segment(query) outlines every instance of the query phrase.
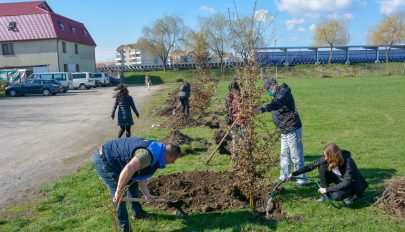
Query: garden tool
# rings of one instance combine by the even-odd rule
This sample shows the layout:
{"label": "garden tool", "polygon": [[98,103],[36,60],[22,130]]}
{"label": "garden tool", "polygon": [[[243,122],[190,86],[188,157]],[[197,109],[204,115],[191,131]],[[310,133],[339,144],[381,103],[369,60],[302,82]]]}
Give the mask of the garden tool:
{"label": "garden tool", "polygon": [[179,103],[177,107],[172,111],[172,115],[173,117],[176,113],[176,111],[181,105],[181,103]]}
{"label": "garden tool", "polygon": [[228,130],[219,143],[215,149],[214,149],[209,158],[206,162],[206,164],[207,166],[214,155],[215,153],[221,145],[232,129],[235,125],[236,121],[237,122],[239,118],[239,115],[234,121],[232,125],[230,126]]}

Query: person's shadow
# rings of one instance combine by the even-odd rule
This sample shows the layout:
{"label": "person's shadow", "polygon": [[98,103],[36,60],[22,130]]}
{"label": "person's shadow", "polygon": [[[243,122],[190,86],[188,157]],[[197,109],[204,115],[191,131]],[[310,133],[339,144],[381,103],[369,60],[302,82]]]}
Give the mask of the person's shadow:
{"label": "person's shadow", "polygon": [[181,218],[183,224],[183,228],[172,231],[180,232],[193,231],[219,230],[236,231],[243,231],[246,225],[253,226],[258,226],[265,227],[271,230],[276,230],[277,226],[277,220],[267,220],[252,211],[248,210],[240,210],[238,211],[227,211],[219,213],[195,213],[188,216],[179,217],[179,216],[167,214],[157,214],[153,216],[153,220],[159,221],[164,220],[172,221]]}

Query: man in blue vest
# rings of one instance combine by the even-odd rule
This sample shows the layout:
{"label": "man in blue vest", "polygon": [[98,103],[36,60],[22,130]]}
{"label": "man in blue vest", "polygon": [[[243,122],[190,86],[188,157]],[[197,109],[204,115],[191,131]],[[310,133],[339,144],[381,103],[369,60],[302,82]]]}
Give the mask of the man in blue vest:
{"label": "man in blue vest", "polygon": [[[120,203],[118,211],[118,219],[121,231],[130,231],[130,227],[128,218],[128,214],[125,202],[121,202],[122,192],[128,184],[127,192],[127,196],[131,198],[139,198],[139,188],[146,199],[152,199],[155,197],[149,193],[146,180],[154,174],[156,170],[165,168],[166,164],[174,163],[176,159],[180,156],[180,147],[172,144],[164,144],[151,140],[142,139],[142,138],[129,137],[127,138],[114,139],[107,142],[95,152],[93,159],[96,170],[108,188],[112,196],[115,203]],[[131,213],[134,218],[146,217],[147,213],[142,208],[139,203],[132,202],[131,207]]]}

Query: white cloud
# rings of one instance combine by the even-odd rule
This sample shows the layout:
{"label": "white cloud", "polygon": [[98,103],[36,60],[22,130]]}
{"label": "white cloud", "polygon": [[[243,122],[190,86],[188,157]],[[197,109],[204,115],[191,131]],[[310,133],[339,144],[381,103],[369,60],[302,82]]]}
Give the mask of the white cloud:
{"label": "white cloud", "polygon": [[312,32],[314,32],[316,27],[316,26],[317,25],[313,24],[309,26],[309,30]]}
{"label": "white cloud", "polygon": [[210,14],[215,14],[217,12],[214,8],[210,7],[203,5],[205,6],[201,6],[199,9],[199,11],[204,12]]}
{"label": "white cloud", "polygon": [[391,15],[400,11],[404,11],[405,9],[405,0],[381,0],[380,3],[380,13],[386,15]]}
{"label": "white cloud", "polygon": [[353,19],[353,15],[350,13],[345,13],[341,15],[336,13],[332,13],[334,14],[330,14],[329,13],[328,18],[333,19],[339,20],[350,21]]}
{"label": "white cloud", "polygon": [[337,0],[333,1],[329,0],[275,0],[276,5],[280,11],[286,11],[292,15],[300,15],[310,17],[319,17],[319,14],[332,13],[338,11],[342,11],[351,9],[352,7],[364,5],[364,0]]}
{"label": "white cloud", "polygon": [[259,21],[260,22],[265,22],[269,19],[270,20],[272,19],[271,15],[269,18],[269,14],[268,10],[264,10],[263,9],[255,11],[255,15],[254,16],[255,20]]}
{"label": "white cloud", "polygon": [[302,19],[298,19],[292,18],[294,19],[286,20],[285,25],[286,23],[287,30],[293,30],[296,25],[302,24],[306,21],[305,20],[301,18]]}
{"label": "white cloud", "polygon": [[298,32],[302,33],[306,32],[306,29],[304,27],[300,27],[298,30]]}

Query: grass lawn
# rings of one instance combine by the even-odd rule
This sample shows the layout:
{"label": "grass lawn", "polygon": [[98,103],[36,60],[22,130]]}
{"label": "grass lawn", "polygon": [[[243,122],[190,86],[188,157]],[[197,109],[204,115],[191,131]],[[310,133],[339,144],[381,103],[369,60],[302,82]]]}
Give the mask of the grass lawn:
{"label": "grass lawn", "polygon": [[1,91],[0,92],[0,99],[5,97],[5,92]]}
{"label": "grass lawn", "polygon": [[[303,137],[306,162],[312,161],[320,155],[325,144],[335,142],[342,147],[351,151],[354,159],[370,185],[366,194],[382,188],[382,181],[392,175],[405,176],[405,143],[404,139],[405,127],[405,77],[381,77],[377,78],[294,79],[283,80],[291,87],[303,124]],[[315,201],[319,196],[314,185],[298,191],[291,191],[287,186],[287,193],[279,196],[283,202],[283,212],[290,216],[301,215],[302,222],[293,222],[286,219],[279,221],[264,221],[257,219],[250,210],[230,210],[220,213],[201,214],[197,213],[184,218],[177,217],[153,208],[145,207],[158,215],[149,219],[143,219],[132,223],[134,231],[295,231],[405,231],[405,220],[388,215],[387,211],[358,203],[351,208],[334,209],[326,203],[320,204]],[[6,216],[0,219],[0,231],[113,231],[113,220],[108,208],[110,198],[105,187],[98,178],[92,166],[87,164],[73,175],[64,178],[60,181],[44,188],[46,195],[43,199],[26,203],[7,209]],[[210,167],[205,166],[204,161],[208,158],[208,154],[191,154],[180,159],[173,165],[157,173],[159,175],[184,171],[206,170],[217,171],[226,170],[230,162],[227,156],[216,155]],[[169,90],[165,90],[149,101],[142,115],[148,123],[159,123],[160,119],[152,116],[157,104],[162,104]],[[164,129],[138,126],[135,134],[159,140],[169,132]],[[185,129],[181,131],[192,137],[204,137],[212,142],[213,131],[205,127]],[[268,177],[275,180],[278,175],[278,167],[269,167]],[[223,81],[220,85],[220,99],[225,94],[227,83]],[[268,126],[273,127],[270,113],[259,115],[267,120]],[[316,176],[315,170],[310,176]]]}

